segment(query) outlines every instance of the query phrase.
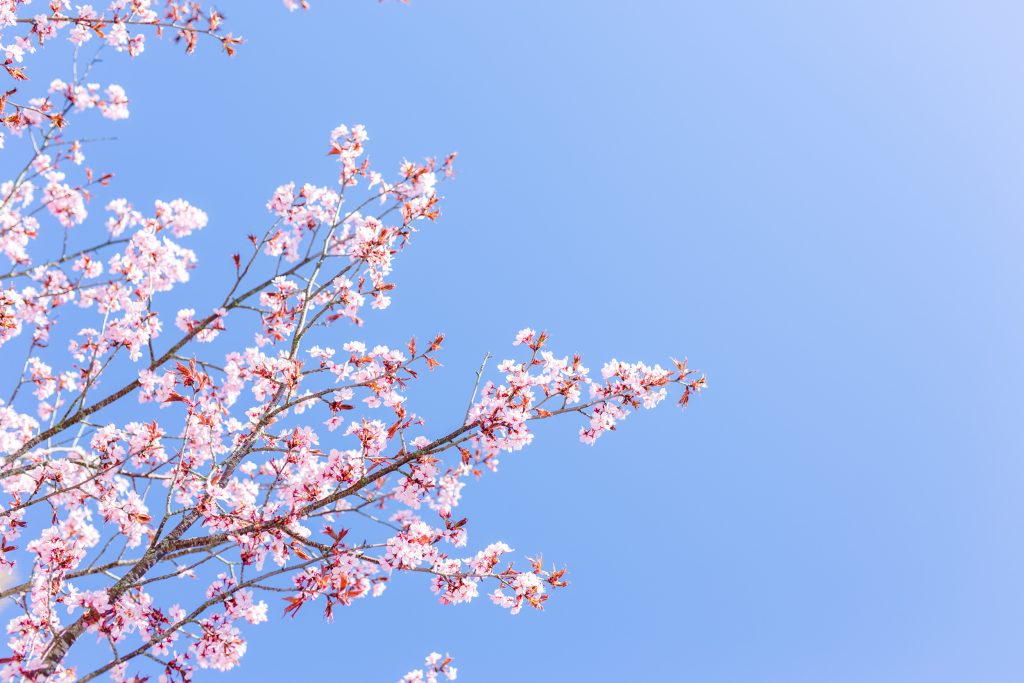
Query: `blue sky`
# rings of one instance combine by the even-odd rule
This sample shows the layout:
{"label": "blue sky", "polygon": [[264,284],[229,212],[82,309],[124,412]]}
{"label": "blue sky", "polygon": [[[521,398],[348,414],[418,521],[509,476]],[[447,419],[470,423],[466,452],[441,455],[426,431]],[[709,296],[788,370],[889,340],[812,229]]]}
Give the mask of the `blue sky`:
{"label": "blue sky", "polygon": [[[234,60],[218,56],[211,45],[192,58],[155,41],[137,62],[99,65],[98,81],[116,73],[133,101],[130,121],[102,127],[120,140],[95,147],[89,161],[119,171],[116,191],[141,204],[182,195],[211,214],[196,250],[208,264],[224,263],[247,233],[266,225],[264,203],[278,183],[332,180],[335,166],[324,158],[327,132],[340,122],[367,124],[372,159],[392,169],[402,159],[460,150],[458,179],[445,187],[445,218],[398,261],[396,300],[389,314],[373,316],[363,336],[381,343],[446,331],[445,367],[421,391],[435,425],[458,422],[483,353],[508,354],[513,333],[527,325],[550,330],[556,352],[582,352],[593,367],[612,357],[663,362],[683,354],[709,375],[710,389],[683,415],[669,407],[635,416],[593,448],[579,444],[569,423],[542,429],[533,449],[505,457],[501,473],[465,489],[472,546],[503,539],[519,551],[569,565],[572,584],[540,612],[513,617],[486,602],[443,609],[417,577],[402,579],[382,598],[341,611],[329,626],[314,611],[249,630],[250,652],[223,681],[390,681],[435,649],[453,653],[464,680],[777,682],[1017,681],[1024,670],[1021,421],[1024,110],[1021,83],[1023,6],[1009,2],[748,3],[416,0],[408,7],[362,0],[314,0],[314,11],[289,16],[277,2],[224,2],[230,28],[249,40]],[[199,271],[182,296],[197,302],[218,274]]]}

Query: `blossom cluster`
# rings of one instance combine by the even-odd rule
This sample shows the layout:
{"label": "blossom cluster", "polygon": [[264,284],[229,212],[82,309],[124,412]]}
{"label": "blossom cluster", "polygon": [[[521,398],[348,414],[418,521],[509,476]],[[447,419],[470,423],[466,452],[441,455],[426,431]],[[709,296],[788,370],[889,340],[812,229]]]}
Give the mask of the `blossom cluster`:
{"label": "blossom cluster", "polygon": [[424,668],[411,670],[400,679],[397,683],[436,683],[443,678],[454,681],[457,677],[457,668],[452,665],[452,658],[448,656],[443,657],[436,651],[425,657]]}
{"label": "blossom cluster", "polygon": [[[68,123],[68,114],[98,108],[104,117],[114,120],[127,118],[129,100],[122,86],[110,84],[101,92],[101,85],[84,80],[96,59],[83,67],[81,77],[69,84],[58,78],[50,82],[47,92],[22,99],[23,82],[30,86],[34,83],[31,57],[53,41],[65,40],[80,50],[95,45],[97,54],[102,47],[136,57],[145,51],[147,35],[160,37],[168,33],[190,53],[194,51],[201,37],[206,37],[220,44],[229,55],[234,53],[242,39],[222,31],[223,17],[215,8],[205,8],[201,2],[173,0],[110,0],[101,5],[72,4],[71,0],[51,0],[47,3],[30,0],[0,0],[0,64],[14,85],[0,97],[0,126],[20,137],[28,131],[36,131],[47,139],[59,136]],[[0,134],[0,148],[4,141]]]}

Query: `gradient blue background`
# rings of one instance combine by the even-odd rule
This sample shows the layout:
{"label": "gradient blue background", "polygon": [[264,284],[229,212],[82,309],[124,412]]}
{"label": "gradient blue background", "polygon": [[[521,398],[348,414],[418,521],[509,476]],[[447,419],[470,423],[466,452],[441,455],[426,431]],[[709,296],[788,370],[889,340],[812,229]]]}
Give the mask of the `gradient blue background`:
{"label": "gradient blue background", "polygon": [[[145,205],[155,198],[186,197],[211,214],[197,250],[208,266],[226,263],[244,235],[267,224],[263,205],[275,186],[289,180],[329,183],[336,171],[324,156],[326,133],[339,122],[365,122],[378,165],[459,149],[459,179],[445,187],[445,217],[399,259],[394,309],[354,335],[381,343],[446,331],[445,365],[417,394],[437,430],[459,421],[482,353],[508,354],[514,331],[528,325],[551,330],[555,351],[584,353],[593,368],[609,357],[658,361],[684,354],[710,377],[710,390],[683,415],[671,408],[634,416],[592,449],[579,444],[569,423],[542,429],[534,449],[505,458],[501,472],[465,489],[472,547],[496,540],[570,566],[572,583],[543,612],[512,617],[487,602],[442,609],[419,576],[397,581],[383,598],[342,610],[329,626],[312,609],[293,620],[249,629],[250,651],[238,671],[204,678],[228,681],[390,681],[435,649],[453,653],[464,681],[1010,682],[1024,677],[1021,424],[1022,240],[1024,161],[1024,6],[1013,2],[803,2],[414,1],[412,7],[315,0],[313,12],[289,16],[277,2],[224,2],[231,28],[250,41],[234,60],[218,57],[209,43],[192,59],[154,41],[134,64],[100,65],[96,80],[119,79],[133,100],[130,122],[96,127],[120,139],[93,149],[90,163],[120,172],[114,191]],[[200,304],[226,271],[213,268],[182,291]]]}

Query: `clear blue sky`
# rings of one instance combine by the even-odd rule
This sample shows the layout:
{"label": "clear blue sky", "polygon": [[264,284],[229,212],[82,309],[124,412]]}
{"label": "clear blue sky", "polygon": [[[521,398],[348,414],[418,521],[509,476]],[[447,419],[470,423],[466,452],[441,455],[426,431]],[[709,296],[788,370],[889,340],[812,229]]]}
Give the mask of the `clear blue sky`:
{"label": "clear blue sky", "polygon": [[[133,102],[130,122],[103,126],[121,140],[96,148],[90,160],[119,170],[117,190],[138,203],[182,195],[211,214],[197,251],[208,263],[224,263],[242,236],[266,224],[263,205],[275,186],[289,180],[329,182],[335,169],[324,157],[326,133],[339,122],[367,124],[372,158],[391,168],[402,158],[460,150],[459,179],[448,186],[445,218],[400,258],[394,309],[372,318],[364,337],[381,343],[446,331],[446,367],[425,388],[438,427],[457,421],[484,351],[505,354],[514,331],[528,325],[552,331],[555,350],[584,352],[592,367],[611,357],[657,361],[684,354],[709,375],[711,388],[683,415],[670,408],[635,416],[592,449],[577,443],[573,424],[543,430],[534,449],[505,458],[502,472],[466,489],[471,546],[497,540],[570,566],[572,585],[539,613],[512,617],[487,602],[443,609],[418,577],[402,579],[384,598],[342,610],[329,626],[314,612],[249,630],[250,652],[223,681],[392,681],[434,649],[453,653],[465,682],[662,680],[710,683],[1010,682],[1024,675],[1022,387],[1024,163],[1024,8],[1017,2],[745,2],[527,0],[479,2],[416,0],[408,7],[365,0],[314,0],[313,12],[289,16],[276,1],[222,3],[232,28],[250,41],[234,60],[217,56],[211,44],[191,59],[156,41],[120,78]],[[210,283],[199,273],[185,294],[199,302]]]}

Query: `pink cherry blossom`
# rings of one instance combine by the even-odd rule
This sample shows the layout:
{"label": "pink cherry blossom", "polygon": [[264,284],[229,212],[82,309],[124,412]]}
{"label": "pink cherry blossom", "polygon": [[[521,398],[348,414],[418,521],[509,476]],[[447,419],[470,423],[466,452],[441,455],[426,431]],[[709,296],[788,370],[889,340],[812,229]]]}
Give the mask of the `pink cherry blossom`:
{"label": "pink cherry blossom", "polygon": [[[181,198],[125,197],[112,170],[95,168],[90,139],[79,132],[80,116],[111,130],[124,125],[131,103],[124,88],[105,79],[104,69],[133,68],[148,39],[170,38],[191,54],[205,41],[233,54],[242,41],[224,30],[224,17],[204,3],[167,0],[114,0],[100,4],[0,0],[0,71],[18,85],[2,96],[6,154],[23,153],[20,175],[0,181],[0,345],[9,360],[0,414],[0,567],[14,578],[0,592],[10,603],[7,655],[0,664],[0,679],[35,683],[97,679],[186,683],[205,669],[227,671],[242,662],[252,627],[321,608],[327,620],[357,601],[388,598],[392,581],[418,583],[446,607],[469,603],[484,595],[513,614],[542,607],[568,585],[565,569],[525,557],[503,542],[476,538],[470,519],[457,513],[477,478],[498,471],[503,454],[520,452],[535,442],[537,421],[557,418],[589,445],[620,427],[632,412],[655,408],[673,393],[684,407],[706,384],[684,361],[658,365],[610,359],[593,375],[580,355],[553,347],[547,332],[525,327],[513,336],[509,358],[484,366],[452,419],[442,421],[422,378],[441,369],[445,336],[386,340],[372,321],[397,309],[404,290],[395,281],[415,237],[441,218],[443,184],[453,178],[455,155],[381,166],[370,162],[371,137],[364,125],[339,125],[321,139],[327,159],[315,181],[276,179],[261,225],[240,227]],[[46,75],[36,54],[57,39],[83,49],[106,45],[103,65]],[[433,683],[457,678],[450,658],[433,653],[401,681]],[[169,296],[191,280],[197,267],[214,269],[228,284],[188,290],[187,298]],[[231,246],[221,254],[201,240],[209,227]],[[306,1],[284,0],[287,10],[307,9]]]}
{"label": "pink cherry blossom", "polygon": [[455,680],[457,676],[457,668],[451,665],[453,659],[447,655],[443,657],[438,652],[433,652],[425,658],[424,669],[412,669],[400,679],[397,683],[436,683],[443,678],[449,680]]}

